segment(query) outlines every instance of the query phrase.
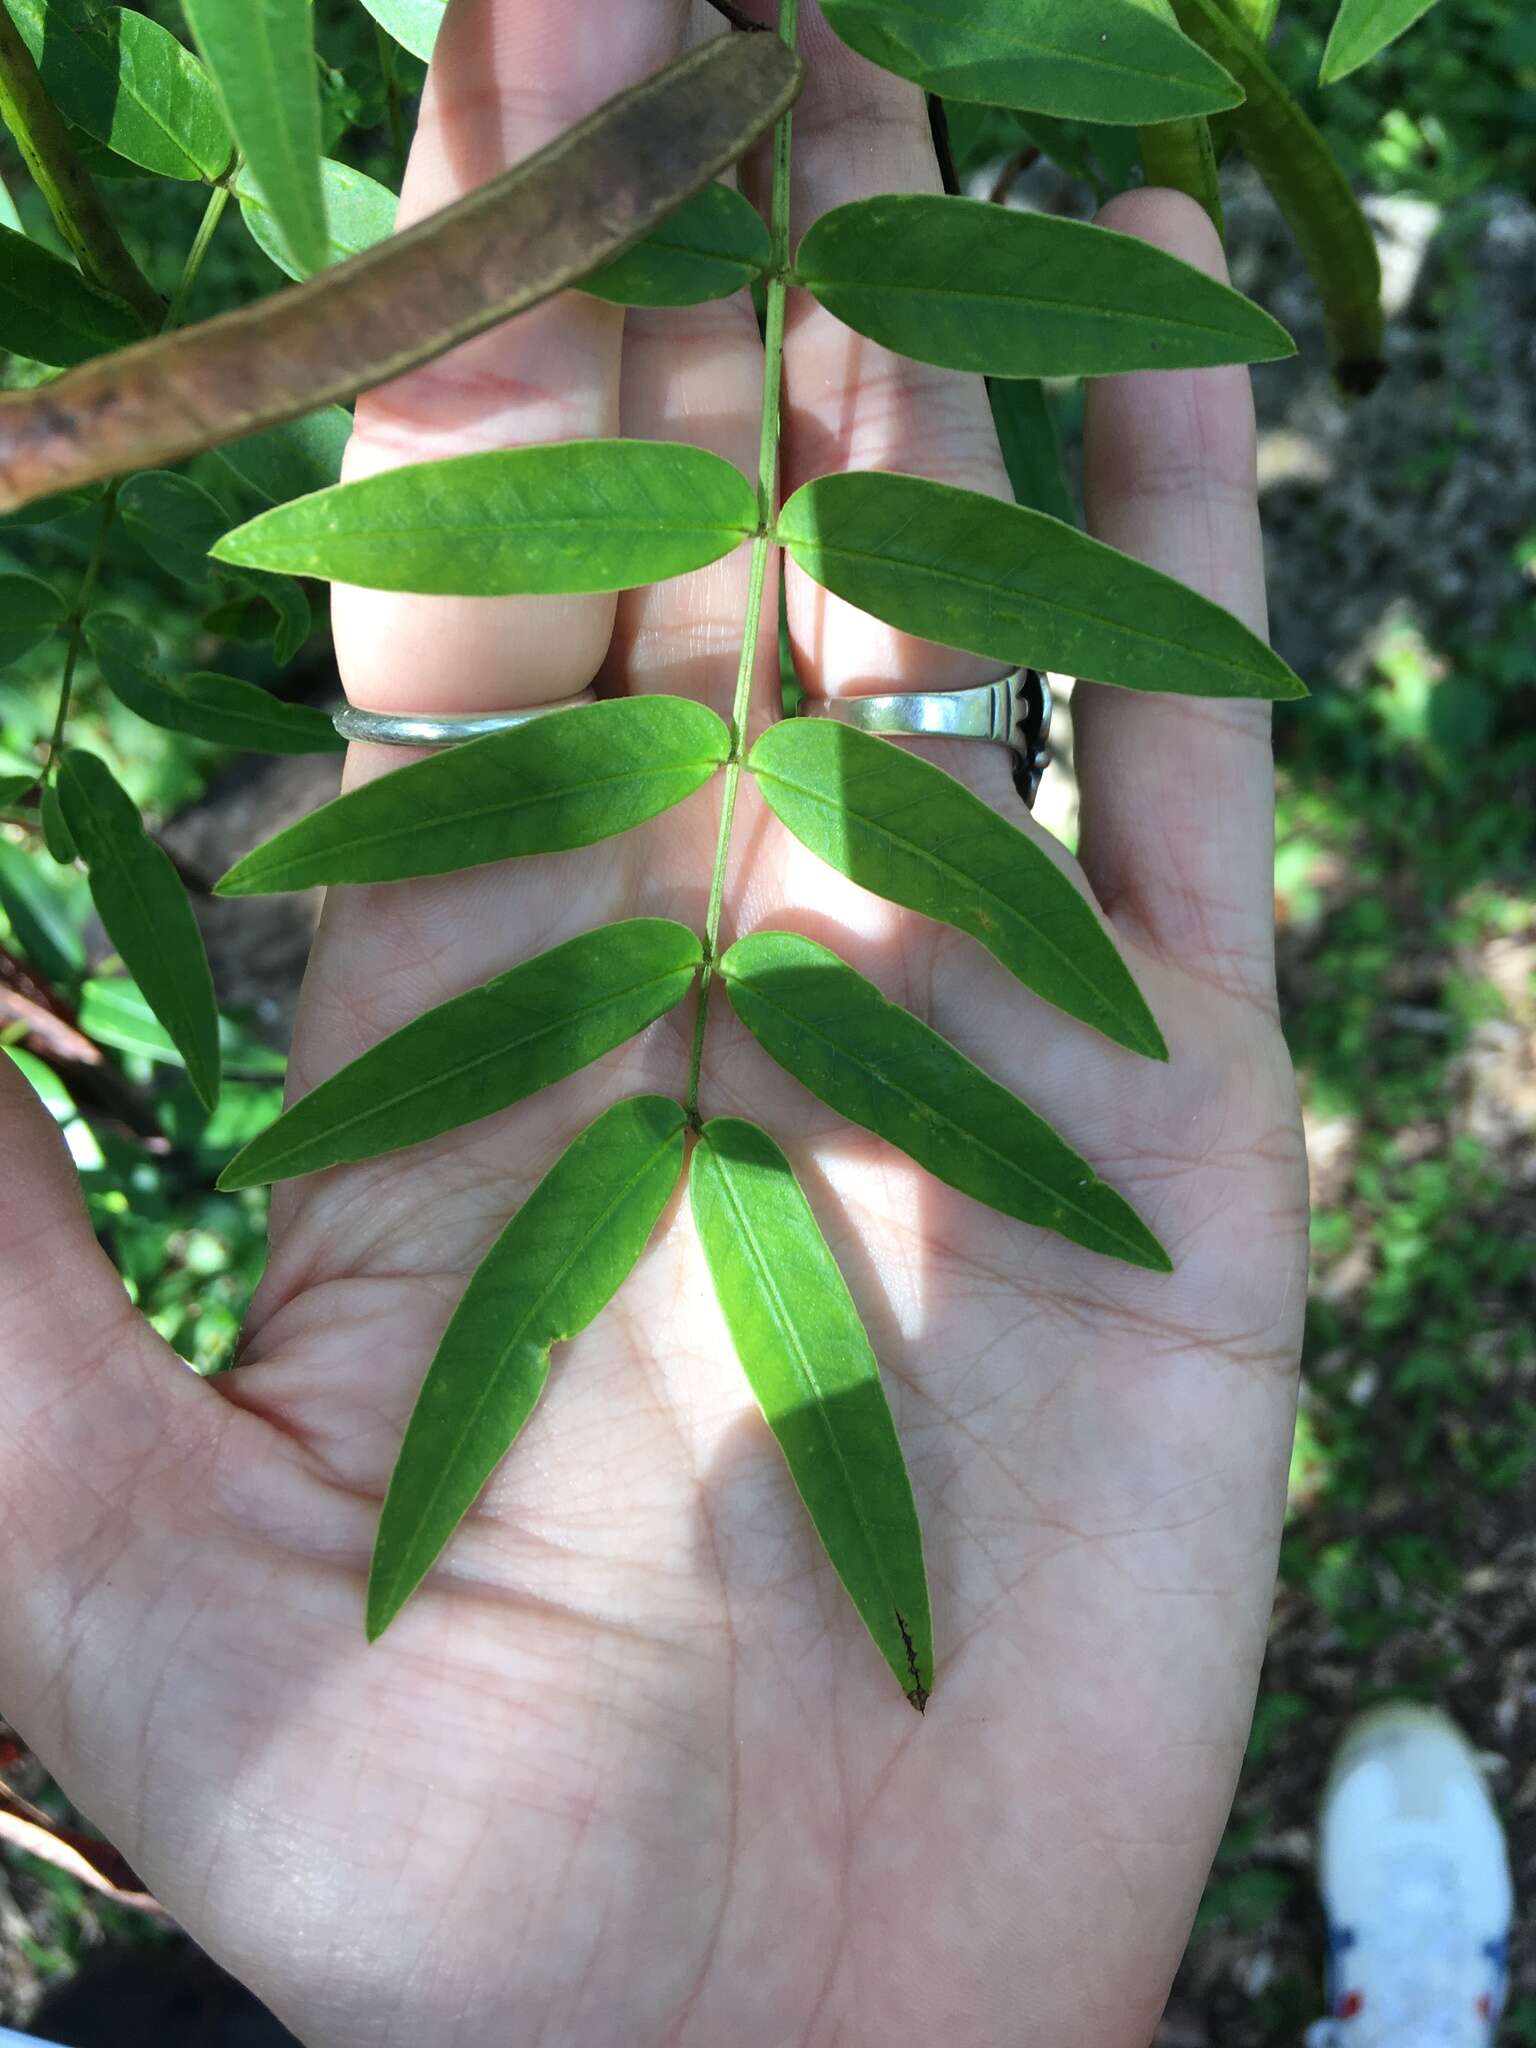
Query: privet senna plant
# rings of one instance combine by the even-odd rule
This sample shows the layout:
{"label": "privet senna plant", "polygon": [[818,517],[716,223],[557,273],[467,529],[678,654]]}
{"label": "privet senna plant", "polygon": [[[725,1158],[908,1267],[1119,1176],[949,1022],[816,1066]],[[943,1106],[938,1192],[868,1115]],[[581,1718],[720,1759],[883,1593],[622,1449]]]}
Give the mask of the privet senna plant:
{"label": "privet senna plant", "polygon": [[[1305,694],[1283,662],[1224,610],[1075,530],[1040,380],[1278,358],[1292,344],[1262,309],[1160,251],[1110,233],[949,195],[885,194],[825,214],[792,250],[788,231],[797,0],[780,0],[779,34],[728,34],[609,104],[495,183],[396,237],[393,192],[324,151],[310,0],[184,0],[195,51],[144,14],[82,0],[0,0],[0,108],[72,261],[0,221],[0,341],[31,368],[0,400],[0,508],[21,528],[95,511],[95,547],[71,599],[30,575],[0,575],[0,661],[62,641],[58,716],[36,771],[0,778],[4,817],[58,863],[83,865],[109,937],[206,1105],[219,1093],[221,1031],[199,933],[178,877],[103,760],[68,743],[80,662],[138,718],[209,743],[293,753],[335,745],[328,720],[230,675],[171,673],[151,632],[96,599],[110,534],[125,534],[172,576],[217,590],[213,623],[260,606],[280,660],[308,635],[303,576],[430,594],[611,592],[690,572],[745,544],[752,553],[732,718],[671,696],[597,703],[429,757],[340,798],[247,856],[218,885],[225,896],[396,881],[593,844],[655,817],[719,779],[720,821],[704,929],[643,917],[588,931],[421,1015],[294,1103],[231,1160],[223,1187],[284,1180],[414,1145],[530,1096],[695,1000],[686,1093],[613,1103],[556,1159],[475,1272],[428,1368],[381,1514],[366,1616],[376,1636],[406,1602],[534,1408],[556,1343],[585,1327],[626,1280],[681,1177],[735,1349],[831,1560],[902,1689],[921,1708],[933,1685],[933,1633],[915,1501],[869,1339],[811,1208],[773,1136],[744,1119],[703,1116],[712,1012],[726,1002],[768,1055],[839,1115],[892,1143],[941,1180],[1023,1224],[1155,1272],[1170,1262],[1143,1219],[1026,1105],[831,951],[791,931],[758,931],[720,949],[723,892],[743,774],[793,836],[858,885],[963,933],[1064,1014],[1154,1063],[1168,1057],[1157,1023],[1096,914],[1044,852],[946,773],[884,741],[828,722],[780,723],[745,750],[745,715],[771,550],[859,608],[911,633],[1004,662],[1086,674],[1123,688],[1283,700]],[[1322,291],[1340,378],[1364,387],[1380,357],[1379,287],[1370,237],[1328,152],[1265,60],[1275,0],[823,0],[832,29],[869,59],[943,98],[1005,107],[1054,154],[1085,124],[1135,131],[1148,175],[1191,191],[1219,218],[1218,155],[1235,142],[1274,186]],[[600,440],[461,457],[336,485],[351,396],[574,284],[619,304],[680,307],[754,286],[764,301],[764,396],[757,476],[692,446]],[[784,313],[791,287],[891,350],[988,378],[1017,505],[900,474],[829,475],[775,501]],[[125,248],[84,158],[208,189],[179,282],[163,300]],[[180,312],[232,196],[254,240],[296,283],[216,320],[182,329]],[[1323,76],[1344,77],[1424,11],[1424,0],[1343,0]],[[365,0],[402,64],[430,56],[443,0]],[[768,220],[716,176],[771,125],[774,179]],[[218,448],[228,494],[155,466]],[[400,131],[396,57],[387,58],[388,112]]]}

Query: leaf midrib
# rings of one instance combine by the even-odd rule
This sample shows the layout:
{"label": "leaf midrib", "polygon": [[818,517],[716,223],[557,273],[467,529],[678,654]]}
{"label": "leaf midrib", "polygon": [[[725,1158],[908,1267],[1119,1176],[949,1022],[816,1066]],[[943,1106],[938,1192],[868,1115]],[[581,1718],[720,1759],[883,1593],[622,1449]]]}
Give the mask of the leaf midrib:
{"label": "leaf midrib", "polygon": [[[989,38],[1007,48],[1020,50],[1037,59],[1088,66],[1138,79],[1148,79],[1164,85],[1181,83],[1213,92],[1219,90],[1213,80],[1207,85],[1199,77],[1153,69],[1104,56],[1040,42],[1017,34],[1011,34],[991,23],[972,23],[969,30],[979,38]],[[879,12],[886,17],[902,16],[930,27],[936,18],[916,7],[900,5],[900,0],[879,0]],[[965,65],[961,69],[973,69],[975,65]]]}
{"label": "leaf midrib", "polygon": [[[159,924],[141,893],[132,858],[124,850],[129,843],[125,829],[116,828],[110,819],[103,819],[102,849],[107,852],[119,876],[128,889],[157,960],[168,983],[172,1001],[167,1006],[179,1020],[185,1043],[178,1043],[176,1031],[167,1023],[167,1031],[183,1058],[199,1099],[207,1105],[212,1091],[205,1092],[211,1082],[218,1061],[217,1040],[213,1067],[208,1063],[207,1050],[193,1027],[197,1019],[185,1004],[182,978],[166,959],[159,938]],[[154,852],[160,852],[170,866],[168,858],[144,833],[144,843]],[[88,877],[94,863],[87,858]]]}
{"label": "leaf midrib", "polygon": [[1235,327],[1156,313],[1138,307],[1120,308],[1086,305],[1079,301],[1055,299],[1035,293],[992,291],[970,286],[931,285],[909,282],[894,283],[884,279],[820,279],[800,273],[799,283],[819,296],[823,290],[917,297],[946,298],[990,302],[1027,311],[1041,310],[1082,319],[1134,321],[1140,324],[1166,327],[1176,332],[1190,331],[1229,339],[1242,331]]}

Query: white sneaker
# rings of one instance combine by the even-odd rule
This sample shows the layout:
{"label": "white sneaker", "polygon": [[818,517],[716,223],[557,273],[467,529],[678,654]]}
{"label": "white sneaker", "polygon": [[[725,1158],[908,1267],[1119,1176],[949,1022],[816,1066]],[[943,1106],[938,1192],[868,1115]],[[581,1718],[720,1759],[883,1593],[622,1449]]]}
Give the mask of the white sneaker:
{"label": "white sneaker", "polygon": [[1370,1712],[1348,1729],[1334,1761],[1320,1816],[1318,1866],[1329,1937],[1328,1987],[1331,2016],[1308,2031],[1308,2048],[1491,2048],[1506,1989],[1512,1889],[1503,1833],[1471,1747],[1448,1717],[1430,1708],[1400,1704]]}

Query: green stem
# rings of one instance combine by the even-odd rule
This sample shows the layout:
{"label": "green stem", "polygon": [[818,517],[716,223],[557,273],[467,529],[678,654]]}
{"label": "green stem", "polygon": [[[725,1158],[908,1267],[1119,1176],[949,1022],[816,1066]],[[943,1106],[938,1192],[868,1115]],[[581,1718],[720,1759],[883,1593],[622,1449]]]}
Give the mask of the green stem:
{"label": "green stem", "polygon": [[400,91],[396,69],[394,43],[382,26],[375,24],[380,67],[386,90],[388,123],[392,146],[398,165],[403,167],[406,150]]}
{"label": "green stem", "polygon": [[0,5],[0,113],[47,204],[61,235],[74,253],[85,276],[135,309],[151,330],[159,326],[164,310],[162,301],[127,250],[87,171],[78,159],[63,122],[52,103],[28,47],[7,10]]}
{"label": "green stem", "polygon": [[1201,117],[1140,127],[1138,137],[1147,184],[1182,191],[1197,201],[1211,218],[1219,236],[1225,234],[1217,158],[1208,121]]}
{"label": "green stem", "polygon": [[[39,779],[46,781],[63,746],[71,702],[74,677],[82,647],[84,626],[115,518],[120,485],[113,483],[104,494],[92,549],[75,602],[68,617],[66,646],[59,696],[46,764]],[[181,317],[230,196],[228,185],[213,188],[163,319],[162,330],[171,328]]]}
{"label": "green stem", "polygon": [[[704,956],[690,1063],[687,1100],[688,1118],[697,1128],[703,1054],[734,816],[745,750],[769,556],[773,539],[780,431],[783,347],[789,266],[791,115],[786,111],[775,129],[770,217],[771,265],[765,284],[764,371],[757,488],[758,529],[753,542],[743,636],[731,716],[731,746],[725,769],[721,814],[706,918]],[[778,33],[791,49],[795,48],[799,0],[780,0]]]}

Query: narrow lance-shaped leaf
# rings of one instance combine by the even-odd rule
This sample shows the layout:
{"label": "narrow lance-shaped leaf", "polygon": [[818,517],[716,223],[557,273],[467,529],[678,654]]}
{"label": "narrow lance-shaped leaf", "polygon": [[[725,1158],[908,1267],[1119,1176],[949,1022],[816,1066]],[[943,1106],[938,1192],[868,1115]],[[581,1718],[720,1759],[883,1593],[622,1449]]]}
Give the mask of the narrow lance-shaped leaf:
{"label": "narrow lance-shaped leaf", "polygon": [[108,688],[128,708],[156,727],[183,732],[215,744],[283,755],[338,751],[344,747],[328,716],[313,706],[281,702],[253,684],[222,674],[198,673],[174,680],[162,670],[154,637],[133,621],[108,613],[96,613],[86,622],[86,637]]}
{"label": "narrow lance-shaped leaf", "polygon": [[465,595],[613,591],[657,582],[712,562],[740,544],[758,524],[755,493],[741,472],[706,448],[637,440],[589,440],[493,451],[395,468],[274,508],[225,536],[212,550],[219,561],[394,590]]}
{"label": "narrow lance-shaped leaf", "polygon": [[144,323],[131,307],[87,281],[69,263],[38,246],[23,234],[0,226],[0,348],[52,366],[71,365],[143,338]]}
{"label": "narrow lance-shaped leaf", "polygon": [[851,880],[887,899],[972,935],[1024,985],[1122,1045],[1156,1059],[1167,1059],[1167,1045],[1111,938],[1079,890],[1045,850],[943,770],[882,739],[830,721],[791,719],[772,727],[755,745],[747,764],[769,806],[794,835]]}
{"label": "narrow lance-shaped leaf", "polygon": [[1429,11],[1435,0],[1342,0],[1323,57],[1319,81],[1325,85],[1335,84],[1371,60]]}
{"label": "narrow lance-shaped leaf", "polygon": [[771,1057],[841,1116],[889,1141],[943,1182],[1009,1216],[1057,1233],[1087,1248],[1150,1270],[1170,1271],[1168,1255],[1126,1202],[1034,1112],[942,1038],[827,949],[797,935],[767,931],[739,941],[724,956],[720,968],[734,1011]]}
{"label": "narrow lance-shaped leaf", "polygon": [[346,793],[242,858],[217,885],[220,896],[267,894],[321,885],[386,882],[465,869],[508,858],[567,850],[620,834],[680,802],[712,777],[729,752],[729,730],[708,707],[682,698],[651,696],[581,705],[435,754]]}
{"label": "narrow lance-shaped leaf", "polygon": [[836,318],[901,354],[950,368],[1000,377],[1072,376],[1271,360],[1294,353],[1294,343],[1270,315],[1228,287],[1144,241],[1086,224],[943,194],[888,194],[838,207],[823,215],[805,235],[796,257],[795,276]]}
{"label": "narrow lance-shaped leaf", "polygon": [[235,146],[215,89],[202,65],[173,34],[141,11],[110,7],[90,20],[51,0],[4,0],[34,58],[55,105],[68,120],[135,166],[178,181],[217,180],[229,167]]}
{"label": "narrow lance-shaped leaf", "polygon": [[303,279],[323,267],[340,263],[377,244],[393,233],[398,200],[390,189],[350,166],[329,158],[321,160],[320,173],[325,225],[323,254],[318,264],[306,261],[295,252],[260,186],[243,166],[233,185],[246,226],[262,251],[291,278]]}
{"label": "narrow lance-shaped leaf", "polygon": [[85,971],[87,960],[83,931],[90,913],[90,895],[84,877],[71,870],[51,872],[21,845],[0,838],[0,909],[25,956],[59,992],[71,991]]}
{"label": "narrow lance-shaped leaf", "polygon": [[423,62],[430,60],[446,9],[446,0],[362,0],[368,12],[391,37]]}
{"label": "narrow lance-shaped leaf", "polygon": [[232,7],[227,0],[183,0],[183,7],[200,50],[213,75],[251,179],[257,183],[288,247],[305,270],[319,269],[325,260],[325,219],[320,177],[321,123],[313,28],[313,0],[244,0]]}
{"label": "narrow lance-shaped leaf", "polygon": [[817,478],[797,491],[780,513],[776,535],[805,573],[856,606],[914,635],[1000,660],[1131,688],[1192,695],[1284,699],[1305,696],[1305,688],[1283,661],[1232,614],[1173,579],[1037,512],[925,479],[889,473],[850,472]]}
{"label": "narrow lance-shaped leaf", "polygon": [[39,814],[45,846],[52,859],[60,865],[68,865],[76,860],[78,852],[68,827],[54,782],[50,781],[43,786],[40,799]]}
{"label": "narrow lance-shaped leaf", "polygon": [[764,1130],[738,1118],[717,1118],[705,1126],[690,1169],[691,1204],[703,1250],[734,1347],[829,1558],[880,1651],[914,1706],[923,1709],[933,1686],[933,1640],[921,1531],[904,1458],[871,1346],[845,1282],[787,1159]]}
{"label": "narrow lance-shaped leaf", "polygon": [[1368,392],[1380,377],[1383,328],[1380,267],[1373,236],[1334,153],[1275,73],[1251,32],[1228,15],[1222,0],[1172,0],[1183,28],[1239,77],[1247,98],[1231,127],[1238,144],[1268,186],[1293,233],[1321,298],[1337,380],[1347,391]]}
{"label": "narrow lance-shaped leaf", "polygon": [[736,189],[717,182],[704,188],[627,253],[582,280],[582,290],[613,303],[640,306],[685,306],[716,299],[744,288],[767,269],[772,256],[768,226],[754,207]]}
{"label": "narrow lance-shaped leaf", "polygon": [[986,388],[1000,450],[1016,502],[1073,526],[1080,523],[1062,463],[1061,444],[1050,397],[1039,379],[991,379]]}
{"label": "narrow lance-shaped leaf", "polygon": [[184,1059],[189,1079],[200,1100],[211,1110],[218,1098],[220,1070],[218,1014],[203,941],[186,894],[167,855],[148,837],[136,806],[98,757],[74,749],[64,754],[58,770],[59,797],[68,831],[87,867],[92,898],[110,940]]}
{"label": "narrow lance-shaped leaf", "polygon": [[590,930],[425,1013],[384,1040],[296,1102],[233,1159],[218,1184],[235,1188],[294,1177],[401,1149],[486,1117],[593,1062],[665,1014],[686,996],[702,957],[701,942],[687,927],[664,919],[640,918]]}
{"label": "narrow lance-shaped leaf", "polygon": [[34,577],[19,574],[0,574],[0,670],[18,660],[49,637],[63,622],[68,610],[63,599],[51,586]]}
{"label": "narrow lance-shaped leaf", "polygon": [[[0,513],[32,498],[138,466],[161,463],[273,425],[387,380],[565,288],[632,245],[745,150],[793,100],[804,74],[798,60],[775,35],[716,37],[615,99],[495,181],[340,266],[252,305],[69,372],[41,392],[0,393]],[[200,4],[244,18],[220,0]]]}
{"label": "narrow lance-shaped leaf", "polygon": [[850,46],[881,67],[954,99],[1036,111],[1048,115],[1130,125],[1202,114],[1238,104],[1242,93],[1221,68],[1136,0],[917,0],[823,0],[828,23]]}
{"label": "narrow lance-shaped leaf", "polygon": [[408,1424],[378,1526],[368,1591],[367,1632],[371,1641],[382,1633],[423,1579],[528,1419],[548,1379],[552,1346],[578,1335],[611,1299],[634,1267],[681,1175],[686,1117],[678,1103],[653,1095],[618,1102],[578,1136],[526,1200],[476,1270],[440,1342]]}

